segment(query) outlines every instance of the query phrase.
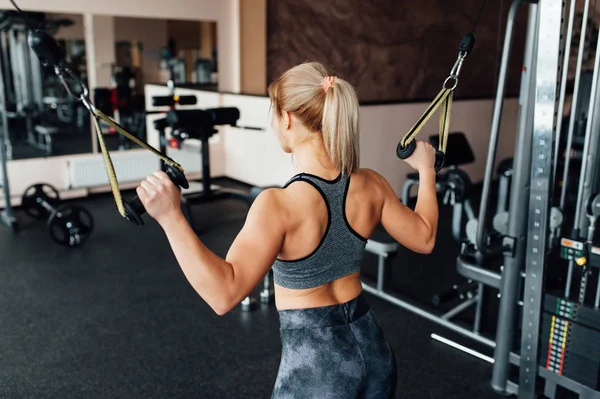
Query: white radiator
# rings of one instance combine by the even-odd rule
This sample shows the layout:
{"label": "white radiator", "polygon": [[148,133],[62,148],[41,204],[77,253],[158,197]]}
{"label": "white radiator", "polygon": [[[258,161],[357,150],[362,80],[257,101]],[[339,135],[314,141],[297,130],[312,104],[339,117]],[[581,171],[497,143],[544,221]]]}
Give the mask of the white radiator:
{"label": "white radiator", "polygon": [[[124,151],[124,153],[111,155],[117,178],[119,182],[138,182],[142,180],[151,173],[160,168],[160,161],[155,155],[149,152],[139,153],[135,153],[128,151]],[[104,186],[109,184],[107,171],[103,159],[100,154],[94,157],[76,158],[69,160],[68,174],[69,176],[69,188],[76,188],[100,186]]]}

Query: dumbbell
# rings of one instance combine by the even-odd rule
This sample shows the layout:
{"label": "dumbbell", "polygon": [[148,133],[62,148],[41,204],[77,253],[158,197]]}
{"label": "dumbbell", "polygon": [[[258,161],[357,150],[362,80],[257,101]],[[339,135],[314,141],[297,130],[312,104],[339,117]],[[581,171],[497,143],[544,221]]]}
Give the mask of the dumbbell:
{"label": "dumbbell", "polygon": [[[259,294],[260,298],[260,303],[267,305],[273,302],[274,298],[274,292],[273,288],[271,284],[271,271],[263,278],[263,288]],[[250,295],[248,295],[240,304],[243,311],[248,312],[255,310],[259,306],[259,301]]]}
{"label": "dumbbell", "polygon": [[[400,159],[404,160],[408,158],[412,155],[416,148],[416,141],[412,139],[406,146],[402,146],[402,143],[399,143],[397,147],[397,155]],[[443,168],[445,160],[445,155],[443,152],[436,150],[435,161],[434,168],[436,173],[440,171]]]}
{"label": "dumbbell", "polygon": [[[144,221],[141,217],[146,211],[138,196],[136,196],[128,201],[123,201],[126,212],[127,219],[138,225],[144,225]],[[165,164],[164,167],[165,172],[173,183],[178,186],[185,189],[189,188],[189,184],[183,172],[173,165]]]}
{"label": "dumbbell", "polygon": [[88,239],[94,228],[94,223],[93,218],[89,211],[81,206],[77,205],[69,205],[65,204],[61,205],[58,191],[52,185],[41,183],[32,185],[26,189],[22,197],[21,205],[25,213],[35,219],[41,220],[47,218],[47,227],[51,237],[58,243],[70,247],[82,245]]}

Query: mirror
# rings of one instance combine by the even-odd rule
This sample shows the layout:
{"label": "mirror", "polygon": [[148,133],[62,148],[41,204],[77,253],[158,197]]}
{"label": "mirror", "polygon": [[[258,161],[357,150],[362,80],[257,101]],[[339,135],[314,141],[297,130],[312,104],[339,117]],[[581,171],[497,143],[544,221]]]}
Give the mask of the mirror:
{"label": "mirror", "polygon": [[[41,65],[38,59],[30,49],[27,42],[28,28],[22,16],[12,10],[0,10],[0,66],[3,90],[0,100],[1,111],[6,111],[8,131],[7,145],[8,159],[24,159],[91,152],[92,147],[89,116],[86,109],[77,101],[69,96],[52,69]],[[54,36],[60,46],[65,50],[67,62],[71,64],[75,72],[86,82],[87,76],[87,64],[82,15],[33,12],[26,12],[27,17],[34,27],[43,29]]]}
{"label": "mirror", "polygon": [[[114,17],[114,61],[111,67],[110,77],[111,87],[97,87],[93,89],[95,105],[114,119],[129,132],[143,140],[147,140],[146,100],[145,86],[150,84],[166,87],[169,80],[173,81],[177,87],[192,87],[210,90],[217,90],[216,22],[190,21],[125,17]],[[139,148],[138,145],[118,134],[107,126],[103,126],[103,135],[109,151],[115,151]]]}

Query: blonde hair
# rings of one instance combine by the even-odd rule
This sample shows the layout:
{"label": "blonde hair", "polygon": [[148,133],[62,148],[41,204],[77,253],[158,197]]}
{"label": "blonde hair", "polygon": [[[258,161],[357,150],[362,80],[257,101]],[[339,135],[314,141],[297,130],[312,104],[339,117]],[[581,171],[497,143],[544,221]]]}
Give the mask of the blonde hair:
{"label": "blonde hair", "polygon": [[299,65],[288,70],[277,79],[269,85],[268,91],[271,101],[271,105],[277,117],[281,117],[285,111],[293,114],[312,132],[321,134],[327,154],[334,165],[343,173],[349,175],[357,170],[359,166],[358,100],[354,88],[343,79],[335,78],[329,87],[324,80],[332,75],[322,63],[308,62]]}

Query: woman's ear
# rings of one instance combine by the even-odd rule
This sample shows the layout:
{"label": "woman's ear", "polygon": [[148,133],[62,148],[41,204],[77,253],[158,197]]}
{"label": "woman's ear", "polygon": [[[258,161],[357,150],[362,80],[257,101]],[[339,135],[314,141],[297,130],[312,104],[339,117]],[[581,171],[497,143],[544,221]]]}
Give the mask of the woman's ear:
{"label": "woman's ear", "polygon": [[285,130],[289,130],[291,127],[291,122],[292,120],[291,115],[289,112],[285,111],[284,113],[283,111],[282,119],[283,125]]}

